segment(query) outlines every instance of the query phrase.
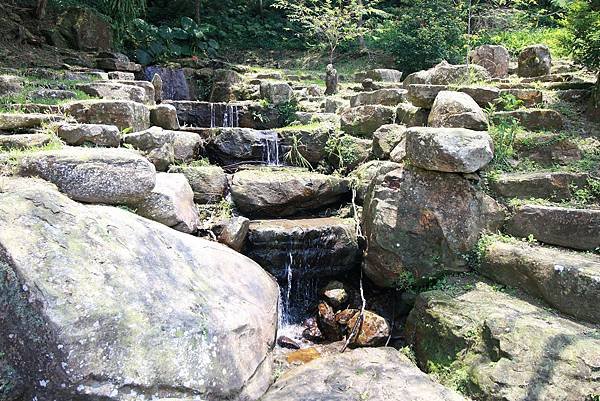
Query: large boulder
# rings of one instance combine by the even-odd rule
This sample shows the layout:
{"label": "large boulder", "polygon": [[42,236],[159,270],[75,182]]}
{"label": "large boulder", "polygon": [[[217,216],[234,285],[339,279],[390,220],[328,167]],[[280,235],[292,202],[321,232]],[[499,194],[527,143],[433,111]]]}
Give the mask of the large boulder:
{"label": "large boulder", "polygon": [[349,194],[349,186],[347,180],[337,177],[291,169],[281,170],[253,169],[241,171],[234,174],[231,186],[231,195],[237,207],[242,213],[258,217],[268,216],[282,217],[324,208],[340,201]]}
{"label": "large boulder", "polygon": [[265,81],[260,84],[260,93],[261,97],[267,100],[271,103],[275,105],[285,104],[289,102],[293,99],[294,95],[293,91],[291,87],[288,83],[284,82],[279,82]]}
{"label": "large boulder", "polygon": [[514,401],[534,400],[557,401],[579,401],[593,398],[600,390],[597,371],[600,361],[600,333],[596,326],[583,325],[562,317],[542,305],[528,302],[508,291],[500,291],[497,287],[476,280],[463,282],[450,281],[445,284],[446,290],[439,290],[422,293],[418,296],[415,306],[408,318],[405,335],[413,345],[419,365],[424,369],[446,372],[447,381],[459,385],[472,399]]}
{"label": "large boulder", "polygon": [[146,91],[142,88],[137,86],[122,84],[115,81],[100,81],[96,82],[81,84],[77,85],[77,88],[88,95],[102,99],[115,100],[128,100],[140,103],[149,104],[154,104],[154,93],[152,93],[152,98],[147,98]]}
{"label": "large boulder", "polygon": [[13,75],[0,75],[0,96],[5,96],[13,94],[17,94],[23,90],[23,79],[17,76]]}
{"label": "large boulder", "polygon": [[417,126],[426,126],[428,118],[429,112],[427,109],[415,106],[407,102],[399,104],[396,110],[396,114],[395,123],[398,124],[404,125],[408,127]]}
{"label": "large boulder", "polygon": [[493,159],[493,141],[487,132],[476,131],[460,128],[446,128],[414,127],[405,131],[406,143],[406,156],[412,165],[428,170],[463,173],[472,173],[486,166]]}
{"label": "large boulder", "polygon": [[0,149],[7,150],[11,150],[15,149],[22,150],[35,147],[41,147],[46,145],[52,142],[53,138],[52,136],[44,133],[34,133],[32,134],[4,135],[0,135]]}
{"label": "large boulder", "polygon": [[199,134],[189,131],[175,131],[167,130],[157,127],[153,127],[147,130],[123,135],[123,142],[137,149],[147,153],[160,148],[169,143],[173,149],[175,162],[183,163],[191,161],[197,158],[203,145],[203,141]]}
{"label": "large boulder", "polygon": [[486,130],[488,121],[485,114],[479,105],[467,94],[462,92],[446,91],[440,91],[436,97],[428,118],[428,126],[433,127],[440,127],[463,128],[478,130]]}
{"label": "large boulder", "polygon": [[[286,127],[276,131],[281,139],[281,147],[282,155],[284,155],[293,149],[297,150],[314,168],[327,156],[326,147],[327,142],[330,137],[336,133],[333,124],[327,123],[320,124],[314,124],[296,127],[292,126]],[[291,164],[292,160],[281,160]]]}
{"label": "large boulder", "polygon": [[217,203],[223,199],[228,187],[228,182],[226,174],[221,167],[208,165],[209,166],[190,166],[170,166],[169,173],[181,173],[186,177],[192,189],[195,203],[204,204]]}
{"label": "large boulder", "polygon": [[173,105],[169,104],[160,104],[150,110],[150,120],[153,125],[169,130],[180,130],[180,126],[179,121],[177,115],[177,111]]}
{"label": "large boulder", "polygon": [[208,157],[215,163],[225,165],[229,165],[244,162],[262,162],[276,164],[283,160],[283,154],[279,152],[280,148],[279,143],[279,134],[274,131],[261,131],[249,128],[222,128],[215,131],[213,138],[207,145]]}
{"label": "large boulder", "polygon": [[376,130],[383,125],[394,123],[395,113],[394,109],[388,106],[376,105],[366,105],[347,109],[341,113],[341,129],[348,134],[364,137],[371,137]]}
{"label": "large boulder", "polygon": [[485,68],[492,78],[501,78],[508,75],[510,56],[508,51],[504,46],[498,45],[481,45],[470,52],[469,56],[472,63],[479,65]]}
{"label": "large boulder", "polygon": [[89,144],[106,147],[119,147],[121,139],[121,134],[118,128],[114,125],[94,124],[66,124],[59,126],[57,134],[62,140],[69,145],[79,146]]}
{"label": "large boulder", "polygon": [[373,81],[388,82],[400,82],[402,78],[402,72],[397,70],[391,69],[385,69],[382,68],[370,70],[365,73],[365,78],[372,79]]}
{"label": "large boulder", "polygon": [[391,171],[371,187],[365,203],[362,216],[364,231],[368,244],[365,263],[365,273],[378,285],[392,287],[405,280],[417,281],[451,271],[463,271],[468,268],[465,256],[474,247],[483,231],[498,229],[503,219],[503,213],[495,201],[460,175],[422,170],[415,167],[405,167]]}
{"label": "large boulder", "polygon": [[356,203],[361,204],[363,203],[368,191],[368,189],[372,182],[391,171],[401,167],[401,165],[390,161],[373,160],[366,163],[362,164],[349,175],[349,178],[355,182],[354,187],[356,191]]}
{"label": "large boulder", "polygon": [[31,113],[0,113],[0,131],[7,131],[25,129],[40,127],[43,124],[60,120],[60,116],[51,114]]}
{"label": "large boulder", "polygon": [[443,61],[430,69],[416,72],[407,76],[403,82],[405,88],[412,84],[448,85],[451,84],[463,84],[472,81],[481,81],[490,79],[490,75],[484,67],[475,64],[467,65],[453,65]]}
{"label": "large boulder", "polygon": [[526,47],[520,51],[518,59],[518,67],[517,72],[520,77],[536,77],[550,74],[552,61],[550,51],[548,47],[544,45],[537,44]]}
{"label": "large boulder", "polygon": [[595,323],[600,322],[600,310],[598,306],[600,299],[600,257],[553,248],[534,246],[518,241],[510,242],[494,241],[485,245],[481,253],[481,263],[477,271],[495,281],[514,288],[519,288],[532,295],[545,301],[561,312],[571,315],[577,318]]}
{"label": "large boulder", "polygon": [[184,174],[174,173],[158,173],[156,177],[156,184],[153,190],[140,202],[134,204],[137,213],[142,216],[161,223],[176,230],[187,233],[192,233],[197,230],[199,223],[199,219],[198,210],[194,204],[194,194]]}
{"label": "large boulder", "polygon": [[422,372],[405,356],[393,348],[364,348],[330,355],[313,361],[289,371],[276,382],[262,399],[262,401],[307,401],[311,400],[344,401],[366,400],[375,401],[464,401],[463,397],[437,383]]}
{"label": "large boulder", "polygon": [[87,100],[73,103],[65,106],[65,112],[73,117],[80,123],[116,125],[120,130],[130,129],[135,132],[144,130],[150,127],[150,113],[148,108],[144,104],[126,100]]}
{"label": "large boulder", "polygon": [[52,400],[95,400],[120,401],[158,397],[170,399],[257,400],[272,381],[270,354],[276,332],[278,288],[274,280],[252,261],[222,245],[175,231],[160,224],[115,207],[83,205],[70,200],[47,184],[32,179],[4,180],[0,185],[0,301],[0,337],[8,360],[26,381],[25,399]]}
{"label": "large boulder", "polygon": [[407,86],[407,98],[414,106],[423,108],[427,109],[431,109],[436,98],[440,92],[447,90],[448,86],[444,85],[418,84],[412,84]]}
{"label": "large boulder", "polygon": [[361,92],[355,95],[350,98],[350,106],[353,107],[373,104],[378,105],[394,106],[406,100],[406,89],[390,88],[388,89],[384,89],[368,92]]}
{"label": "large boulder", "polygon": [[112,46],[112,28],[110,23],[91,8],[80,7],[74,8],[68,10],[60,16],[57,22],[57,27],[60,34],[73,49],[85,51],[104,50],[109,50]]}
{"label": "large boulder", "polygon": [[514,198],[525,199],[536,198],[560,201],[570,199],[574,194],[574,188],[584,188],[587,184],[590,175],[581,173],[563,172],[533,172],[531,173],[505,173],[495,176],[489,182],[489,187],[496,195],[507,198]]}
{"label": "large boulder", "polygon": [[591,251],[600,247],[600,210],[594,209],[580,209],[530,204],[519,206],[507,224],[507,232],[518,237],[525,238],[531,235],[536,239],[544,243],[582,250],[587,250]]}
{"label": "large boulder", "polygon": [[27,176],[36,176],[53,183],[63,192],[76,201],[91,203],[122,204],[134,202],[142,199],[154,188],[156,175],[155,167],[147,160],[135,152],[121,148],[65,148],[58,150],[44,151],[23,155],[18,162],[19,166],[19,174]]}
{"label": "large boulder", "polygon": [[289,264],[291,255],[293,266],[292,275],[301,275],[305,277],[321,277],[332,276],[352,270],[359,265],[360,256],[355,227],[354,219],[328,218],[314,218],[288,220],[284,219],[251,221],[243,253],[255,261],[272,274],[281,279],[287,279],[286,265]]}
{"label": "large boulder", "polygon": [[388,124],[382,126],[375,131],[373,135],[372,146],[372,153],[374,158],[379,159],[388,159],[392,150],[401,142],[405,139],[406,125]]}

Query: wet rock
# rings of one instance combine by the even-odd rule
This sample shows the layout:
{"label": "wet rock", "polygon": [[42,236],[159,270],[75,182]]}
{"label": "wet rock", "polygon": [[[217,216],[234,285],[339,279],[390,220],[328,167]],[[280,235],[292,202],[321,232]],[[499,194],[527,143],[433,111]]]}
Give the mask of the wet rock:
{"label": "wet rock", "polygon": [[485,276],[495,281],[514,288],[519,288],[532,295],[545,301],[561,312],[571,315],[579,319],[595,323],[600,321],[600,310],[596,307],[600,301],[600,258],[595,255],[571,252],[564,250],[530,245],[520,242],[508,243],[495,241],[485,247],[479,271]]}
{"label": "wet rock", "polygon": [[389,89],[382,89],[370,92],[362,92],[355,95],[350,98],[350,106],[354,107],[366,105],[379,105],[394,106],[405,101],[406,99],[406,89],[401,89],[391,88]]}
{"label": "wet rock", "polygon": [[518,59],[518,69],[517,74],[521,77],[536,77],[550,74],[552,61],[549,48],[547,46],[538,44],[526,47],[520,52]]}
{"label": "wet rock", "polygon": [[118,147],[120,144],[121,134],[118,128],[114,125],[92,124],[69,124],[60,126],[57,133],[59,137],[69,145],[80,146],[87,144],[92,144],[97,146],[110,147]]}
{"label": "wet rock", "polygon": [[446,85],[415,84],[407,85],[407,98],[414,106],[429,109],[431,109],[436,98],[439,93],[448,89]]}
{"label": "wet rock", "polygon": [[482,81],[490,79],[490,75],[484,67],[474,64],[468,66],[464,64],[460,65],[453,65],[443,61],[430,69],[416,72],[407,76],[403,82],[405,89],[410,85],[415,84],[443,85],[456,84],[463,84],[470,80],[473,81]]}
{"label": "wet rock", "polygon": [[[97,399],[120,401],[134,387],[138,398],[151,399],[161,387],[161,396],[168,398],[208,397],[220,401],[233,398],[255,399],[270,385],[272,374],[269,355],[276,335],[278,289],[275,282],[255,263],[222,245],[178,232],[119,208],[84,205],[70,200],[42,181],[3,179],[0,185],[0,245],[3,250],[0,267],[3,314],[0,318],[0,337],[7,346],[3,351],[14,368],[24,373],[25,398],[42,400]],[[35,254],[24,249],[38,249]]]}
{"label": "wet rock", "polygon": [[508,198],[530,199],[535,198],[546,199],[556,201],[560,201],[570,199],[573,195],[572,187],[579,188],[583,188],[587,185],[587,181],[589,177],[587,174],[564,172],[535,172],[531,173],[505,173],[500,175],[489,182],[489,186],[497,195]]}
{"label": "wet rock", "polygon": [[201,204],[214,203],[218,203],[225,195],[228,185],[227,176],[221,167],[215,166],[171,166],[169,172],[184,174],[191,186],[194,193],[194,201]]}
{"label": "wet rock", "polygon": [[477,242],[483,230],[496,230],[502,222],[503,214],[496,202],[460,175],[422,170],[415,167],[404,167],[386,174],[378,185],[374,185],[367,196],[362,217],[364,232],[368,242],[368,251],[365,258],[365,273],[378,285],[390,287],[407,278],[418,280],[427,277],[431,277],[447,271],[465,271],[467,267],[465,256]]}
{"label": "wet rock", "polygon": [[406,130],[406,156],[412,165],[428,170],[447,172],[472,173],[486,166],[493,159],[493,142],[487,132],[474,131],[461,128],[444,128],[414,127]]}
{"label": "wet rock", "polygon": [[261,98],[267,99],[271,103],[275,105],[285,104],[291,101],[294,95],[292,89],[288,83],[284,82],[275,82],[267,81],[261,83],[260,88],[260,94]]}
{"label": "wet rock", "polygon": [[349,301],[349,296],[348,291],[344,284],[338,281],[330,281],[323,289],[321,293],[327,304],[332,306],[333,310],[338,310]]}
{"label": "wet rock", "polygon": [[280,171],[258,170],[245,170],[234,174],[231,186],[231,194],[238,209],[243,213],[249,216],[280,217],[290,216],[300,213],[321,209],[340,201],[349,194],[349,188],[346,180],[337,177],[289,169]]}
{"label": "wet rock", "polygon": [[44,151],[24,155],[19,161],[20,175],[36,176],[53,183],[64,193],[71,198],[78,201],[90,203],[123,204],[134,202],[144,198],[154,188],[156,174],[154,166],[144,158],[135,152],[121,148],[66,148],[58,150]]}
{"label": "wet rock", "polygon": [[295,341],[288,337],[284,336],[280,336],[277,340],[277,344],[281,347],[291,349],[300,349],[300,345]]}
{"label": "wet rock", "polygon": [[15,130],[33,128],[38,127],[45,123],[61,120],[61,117],[57,115],[36,113],[0,113],[0,130]]}
{"label": "wet rock", "polygon": [[487,119],[482,109],[468,94],[462,92],[442,91],[436,97],[428,118],[428,126],[433,127],[465,128],[469,129],[482,131],[487,129]]}
{"label": "wet rock", "polygon": [[183,174],[171,173],[158,173],[156,176],[156,184],[154,188],[142,201],[138,202],[133,205],[139,215],[161,223],[176,230],[187,233],[192,233],[197,230],[199,223],[198,211],[193,202],[193,192],[186,178]]}
{"label": "wet rock", "polygon": [[[358,327],[356,332],[357,334],[353,336],[350,343],[352,346],[363,347],[371,347],[385,344],[390,334],[390,328],[385,319],[382,317],[370,311],[364,311],[363,317],[362,321]],[[360,312],[358,312],[347,322],[347,330],[350,334],[354,328],[359,322]]]}
{"label": "wet rock", "polygon": [[508,51],[504,46],[496,45],[482,45],[471,51],[469,55],[472,63],[479,65],[485,68],[492,78],[504,77],[508,75],[510,56]]}
{"label": "wet rock", "polygon": [[302,337],[314,343],[320,343],[326,340],[324,337],[318,326],[317,322],[315,318],[311,318],[306,320],[303,325],[306,327],[302,333]]}
{"label": "wet rock", "polygon": [[75,118],[79,123],[115,125],[121,130],[129,128],[134,132],[144,130],[150,127],[150,113],[148,108],[143,104],[131,101],[123,100],[88,100],[70,104],[65,107],[65,112]]}
{"label": "wet rock", "polygon": [[222,243],[239,252],[242,250],[250,227],[250,220],[241,216],[235,216],[223,222],[222,227],[216,239],[221,243]]}
{"label": "wet rock", "polygon": [[372,150],[373,157],[380,159],[385,159],[389,158],[391,152],[405,137],[406,125],[389,124],[382,126],[375,131],[373,135]]}
{"label": "wet rock", "polygon": [[257,220],[251,221],[243,253],[258,263],[275,276],[282,279],[286,279],[286,268],[291,252],[295,264],[299,269],[295,274],[299,273],[306,277],[326,277],[331,276],[354,269],[359,263],[360,256],[353,219],[329,218],[315,218],[290,220],[281,219],[271,220]]}
{"label": "wet rock", "polygon": [[493,114],[493,118],[503,120],[509,118],[515,118],[525,129],[534,131],[543,130],[558,130],[563,128],[564,121],[562,116],[558,111],[550,109],[527,109],[523,110],[507,111],[496,112]]}
{"label": "wet rock", "polygon": [[170,144],[173,148],[174,154],[174,161],[182,163],[189,162],[197,158],[203,145],[201,137],[196,133],[188,131],[178,131],[164,130],[158,127],[153,127],[144,131],[142,131],[123,135],[123,142],[130,145],[135,148],[144,152],[149,152],[156,149],[159,149],[166,144]]}
{"label": "wet rock", "polygon": [[391,82],[401,82],[402,76],[402,72],[397,70],[391,69],[374,69],[366,72],[365,77],[374,81]]}
{"label": "wet rock", "polygon": [[405,400],[418,401],[464,401],[463,397],[439,384],[418,369],[409,359],[393,348],[368,349],[364,348],[333,354],[313,361],[289,371],[272,386],[262,399],[264,401],[330,400],[343,401],[354,401],[362,398],[372,401]]}
{"label": "wet rock", "polygon": [[394,123],[395,112],[393,108],[387,106],[375,105],[368,105],[350,108],[343,111],[341,115],[341,128],[345,133],[362,137],[371,137],[376,130],[383,125]]}
{"label": "wet rock", "polygon": [[600,210],[567,208],[550,206],[535,205],[531,204],[518,207],[515,213],[507,223],[506,231],[512,235],[522,238],[527,238],[530,234],[536,239],[544,243],[582,250],[593,250],[600,247]]}
{"label": "wet rock", "polygon": [[44,146],[48,144],[52,141],[52,137],[46,134],[21,134],[17,135],[0,135],[0,149],[11,150],[15,149],[22,150],[29,148],[36,147],[40,147]]}
{"label": "wet rock", "polygon": [[429,110],[422,108],[416,107],[409,103],[401,103],[396,110],[396,116],[395,123],[398,124],[404,125],[408,127],[417,126],[426,126],[429,114]]}
{"label": "wet rock", "polygon": [[321,302],[318,306],[318,310],[317,319],[318,325],[321,332],[326,339],[330,341],[337,341],[342,339],[342,335],[341,328],[338,324],[335,319],[335,314],[332,308],[327,303]]}
{"label": "wet rock", "polygon": [[349,175],[350,178],[356,180],[356,197],[355,201],[359,204],[363,203],[369,187],[373,181],[393,170],[401,167],[400,164],[389,161],[372,160],[361,165]]}
{"label": "wet rock", "polygon": [[[266,163],[270,161],[274,163],[283,159],[283,154],[277,154],[276,141],[278,142],[278,133],[274,131],[261,131],[248,128],[222,128],[215,131],[213,140],[207,144],[207,148],[210,159],[218,164],[226,166],[243,162],[262,162]],[[269,153],[272,148],[273,154]]]}
{"label": "wet rock", "polygon": [[506,292],[499,291],[484,282],[470,281],[463,284],[457,283],[445,291],[433,291],[420,294],[407,322],[406,335],[413,345],[419,365],[425,370],[430,362],[444,361],[450,372],[462,372],[461,381],[468,396],[477,399],[501,399],[509,401],[532,399],[552,401],[579,401],[597,392],[596,367],[600,358],[600,342],[597,329],[559,316],[554,312]]}
{"label": "wet rock", "polygon": [[177,112],[174,106],[167,104],[161,104],[151,109],[150,110],[150,120],[152,125],[160,127],[164,129],[176,131],[180,129],[180,125],[177,116]]}

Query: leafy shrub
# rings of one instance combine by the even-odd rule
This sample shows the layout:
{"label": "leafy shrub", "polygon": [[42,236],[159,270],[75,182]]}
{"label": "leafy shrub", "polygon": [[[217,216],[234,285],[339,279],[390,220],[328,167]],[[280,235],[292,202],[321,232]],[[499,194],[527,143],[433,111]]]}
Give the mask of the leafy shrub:
{"label": "leafy shrub", "polygon": [[199,25],[189,17],[181,17],[180,22],[180,27],[171,27],[164,25],[157,27],[141,19],[135,19],[127,30],[126,47],[134,49],[136,59],[142,64],[147,65],[157,61],[161,61],[172,58],[204,54],[215,56],[219,46],[218,42],[210,37],[213,27],[209,25]]}
{"label": "leafy shrub", "polygon": [[453,63],[459,62],[465,55],[464,47],[465,43],[463,35],[467,31],[465,23],[461,17],[461,10],[457,8],[451,0],[415,0],[407,4],[403,2],[403,7],[399,9],[397,17],[386,21],[373,31],[369,39],[371,47],[382,49],[395,55],[397,63],[404,72],[408,73],[431,67],[443,60]]}
{"label": "leafy shrub", "polygon": [[596,69],[600,69],[600,2],[592,0],[575,0],[569,8],[569,12],[566,21],[566,26],[572,35],[567,43],[572,49],[574,59],[590,68]]}
{"label": "leafy shrub", "polygon": [[510,160],[514,155],[514,145],[517,134],[523,131],[523,129],[517,120],[511,117],[496,119],[495,121],[491,122],[488,128],[489,133],[493,140],[494,144],[494,157],[493,164],[499,168],[510,169]]}
{"label": "leafy shrub", "polygon": [[570,53],[570,49],[566,45],[570,37],[569,31],[564,28],[558,28],[544,27],[540,28],[528,27],[514,30],[492,30],[479,32],[477,35],[473,35],[472,41],[472,45],[476,46],[484,44],[504,45],[513,56],[517,55],[524,47],[535,44],[544,44],[549,47],[553,57],[567,57]]}

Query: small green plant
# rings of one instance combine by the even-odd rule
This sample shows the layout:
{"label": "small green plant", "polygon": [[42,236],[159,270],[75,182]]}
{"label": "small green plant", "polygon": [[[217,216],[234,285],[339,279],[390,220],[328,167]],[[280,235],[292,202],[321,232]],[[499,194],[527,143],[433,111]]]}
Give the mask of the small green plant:
{"label": "small green plant", "polygon": [[215,216],[222,218],[228,218],[232,217],[233,213],[233,206],[231,202],[226,199],[222,199],[216,206],[215,212]]}
{"label": "small green plant", "polygon": [[304,156],[299,150],[305,146],[297,135],[293,134],[291,137],[291,142],[289,150],[284,154],[284,160],[291,165],[306,168],[312,170],[313,168],[311,164]]}
{"label": "small green plant", "polygon": [[358,162],[360,156],[358,147],[352,140],[352,138],[346,135],[331,135],[328,139],[325,146],[325,150],[338,172],[344,172],[348,167],[353,165]]}
{"label": "small green plant", "polygon": [[512,169],[510,162],[514,155],[514,145],[517,135],[523,131],[523,129],[515,118],[509,117],[503,117],[501,118],[491,118],[488,130],[494,142],[494,157],[493,164],[500,169]]}
{"label": "small green plant", "polygon": [[278,105],[274,106],[278,113],[280,122],[284,126],[288,126],[297,119],[296,114],[298,110],[298,105],[296,101],[290,101],[288,102],[282,103]]}
{"label": "small green plant", "polygon": [[498,99],[497,104],[500,109],[507,111],[513,111],[523,107],[524,103],[523,101],[519,99],[514,95],[510,93],[502,93]]}
{"label": "small green plant", "polygon": [[416,281],[415,277],[413,273],[408,271],[402,271],[398,276],[394,282],[394,286],[396,289],[404,291],[413,288],[415,285]]}

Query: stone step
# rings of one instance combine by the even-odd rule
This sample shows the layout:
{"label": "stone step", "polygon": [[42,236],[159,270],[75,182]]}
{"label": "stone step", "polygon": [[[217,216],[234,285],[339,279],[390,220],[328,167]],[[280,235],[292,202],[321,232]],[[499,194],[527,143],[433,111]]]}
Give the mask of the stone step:
{"label": "stone step", "polygon": [[579,253],[552,248],[531,245],[517,241],[513,243],[494,241],[485,247],[479,270],[482,274],[499,283],[520,289],[547,302],[560,312],[571,315],[576,318],[596,323],[600,321],[600,257],[595,255]]}
{"label": "stone step", "polygon": [[514,214],[508,221],[505,227],[507,233],[520,238],[526,238],[531,235],[537,240],[544,243],[580,250],[593,250],[600,247],[600,209],[580,209],[552,206],[546,206],[531,204],[517,207]]}
{"label": "stone step", "polygon": [[4,133],[16,130],[25,129],[37,128],[46,123],[60,121],[63,117],[59,115],[52,114],[32,113],[0,113],[0,131],[8,131]]}
{"label": "stone step", "polygon": [[522,109],[520,110],[495,112],[492,117],[496,120],[503,120],[508,118],[512,118],[518,121],[525,129],[534,131],[543,130],[555,130],[562,129],[564,123],[562,115],[558,111],[549,109]]}
{"label": "stone step", "polygon": [[4,135],[0,135],[0,150],[22,150],[35,147],[40,147],[44,146],[48,144],[52,141],[52,136],[47,134],[39,133],[35,133],[31,134],[24,134]]}
{"label": "stone step", "polygon": [[582,173],[560,172],[535,172],[531,173],[504,173],[488,181],[490,187],[499,197],[525,199],[538,198],[559,201],[569,199],[573,196],[573,187],[582,188],[586,186],[590,175]]}
{"label": "stone step", "polygon": [[76,88],[91,96],[103,99],[114,100],[128,100],[149,105],[155,104],[155,94],[153,85],[149,82],[145,81],[122,81],[110,80],[108,81],[98,81],[77,85]]}
{"label": "stone step", "polygon": [[578,142],[572,138],[561,133],[541,132],[525,132],[523,133],[518,133],[514,143],[514,149],[519,159],[527,159],[545,166],[552,166],[558,164],[563,165],[582,159],[582,151],[579,147]]}
{"label": "stone step", "polygon": [[352,270],[359,265],[360,253],[353,219],[345,219],[334,217],[329,218],[258,220],[251,221],[242,253],[254,260],[279,279],[286,279],[286,265],[292,264],[293,272],[296,276],[317,277],[328,277]]}
{"label": "stone step", "polygon": [[231,192],[232,198],[238,210],[243,214],[249,217],[284,217],[308,213],[312,211],[319,210],[338,204],[349,197],[350,189],[348,179],[290,168],[278,169],[260,168],[240,171],[234,174],[231,183]]}
{"label": "stone step", "polygon": [[134,132],[144,130],[150,128],[150,111],[144,104],[128,100],[85,100],[66,105],[64,109],[66,113],[73,117],[78,123],[115,125],[121,130],[129,129]]}
{"label": "stone step", "polygon": [[600,359],[600,331],[597,326],[579,323],[560,316],[537,302],[510,292],[501,290],[487,282],[475,279],[447,280],[443,289],[420,293],[406,324],[405,336],[413,346],[419,366],[424,369],[442,366],[450,373],[448,378],[452,382],[459,380],[468,397],[484,400],[514,400],[581,401],[598,392],[597,370]]}
{"label": "stone step", "polygon": [[351,97],[350,102],[351,107],[375,104],[390,106],[394,106],[407,100],[406,99],[407,90],[403,89],[381,89],[376,91],[366,92],[361,92]]}

